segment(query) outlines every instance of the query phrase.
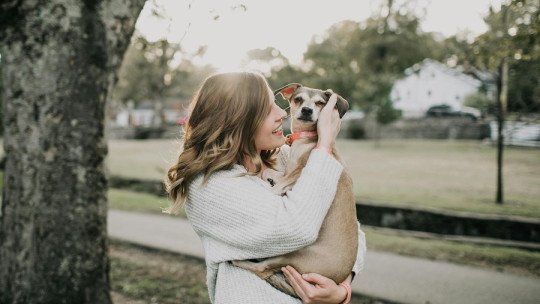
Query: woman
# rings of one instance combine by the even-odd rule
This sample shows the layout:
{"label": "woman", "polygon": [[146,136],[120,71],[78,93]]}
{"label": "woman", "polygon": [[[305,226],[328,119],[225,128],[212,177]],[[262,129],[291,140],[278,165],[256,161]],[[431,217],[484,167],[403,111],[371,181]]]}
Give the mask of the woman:
{"label": "woman", "polygon": [[[261,179],[263,171],[267,168],[283,169],[288,150],[282,132],[282,125],[286,112],[276,104],[272,91],[262,74],[245,72],[213,75],[206,79],[192,102],[190,116],[185,126],[183,149],[175,165],[170,168],[165,181],[167,190],[174,204],[164,212],[174,213],[185,203],[187,216],[203,243],[207,268],[207,282],[210,298],[213,303],[299,303],[300,301],[279,291],[249,271],[233,266],[229,261],[270,257],[297,250],[315,242],[323,220],[334,196],[343,166],[327,152],[334,142],[340,127],[339,116],[334,108],[336,97],[332,98],[321,112],[318,124],[318,147],[314,149],[295,186],[284,196],[273,195],[270,185]],[[303,277],[290,266],[282,270],[304,302],[319,303],[342,303],[348,296],[347,289],[320,275],[308,274]],[[365,249],[364,233],[359,229],[359,251],[357,263],[352,271],[357,272],[362,268]],[[352,281],[352,275],[346,280],[345,285]]]}

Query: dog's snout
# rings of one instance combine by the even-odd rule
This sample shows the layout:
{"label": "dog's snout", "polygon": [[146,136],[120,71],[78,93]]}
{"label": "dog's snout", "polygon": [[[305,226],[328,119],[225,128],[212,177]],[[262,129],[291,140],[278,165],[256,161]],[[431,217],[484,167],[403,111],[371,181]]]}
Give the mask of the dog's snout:
{"label": "dog's snout", "polygon": [[301,113],[304,115],[311,115],[313,113],[313,109],[312,109],[308,107],[304,107],[301,109]]}

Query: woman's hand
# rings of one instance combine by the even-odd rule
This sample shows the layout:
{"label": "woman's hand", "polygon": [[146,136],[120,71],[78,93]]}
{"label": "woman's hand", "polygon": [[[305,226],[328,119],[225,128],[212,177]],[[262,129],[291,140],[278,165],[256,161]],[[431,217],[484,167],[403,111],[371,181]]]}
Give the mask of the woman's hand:
{"label": "woman's hand", "polygon": [[[347,291],[343,287],[338,285],[332,280],[321,275],[313,273],[301,275],[291,266],[282,267],[283,272],[296,292],[300,297],[304,303],[341,303],[346,299]],[[352,278],[350,274],[346,280],[349,284]]]}
{"label": "woman's hand", "polygon": [[330,149],[334,144],[337,136],[340,130],[341,122],[338,111],[335,107],[337,100],[337,94],[332,94],[328,101],[321,111],[319,115],[317,124],[318,142],[318,146],[323,147]]}

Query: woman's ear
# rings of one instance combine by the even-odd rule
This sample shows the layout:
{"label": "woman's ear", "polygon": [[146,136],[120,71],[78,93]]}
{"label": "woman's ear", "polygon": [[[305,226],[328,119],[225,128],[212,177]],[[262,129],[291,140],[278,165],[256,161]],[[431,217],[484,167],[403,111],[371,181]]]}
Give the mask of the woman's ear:
{"label": "woman's ear", "polygon": [[286,100],[290,101],[290,99],[293,94],[298,88],[302,86],[301,84],[297,83],[290,83],[292,84],[287,84],[287,85],[280,88],[274,91],[274,95],[277,95],[279,92]]}

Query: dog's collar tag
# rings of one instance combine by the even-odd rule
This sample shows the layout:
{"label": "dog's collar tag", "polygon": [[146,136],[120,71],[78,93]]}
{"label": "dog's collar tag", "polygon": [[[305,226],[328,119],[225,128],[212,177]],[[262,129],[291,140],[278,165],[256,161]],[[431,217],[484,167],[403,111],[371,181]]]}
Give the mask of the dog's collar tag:
{"label": "dog's collar tag", "polygon": [[317,132],[315,131],[304,131],[300,132],[297,132],[287,135],[286,140],[286,144],[290,146],[295,140],[309,138],[315,137],[317,136]]}

